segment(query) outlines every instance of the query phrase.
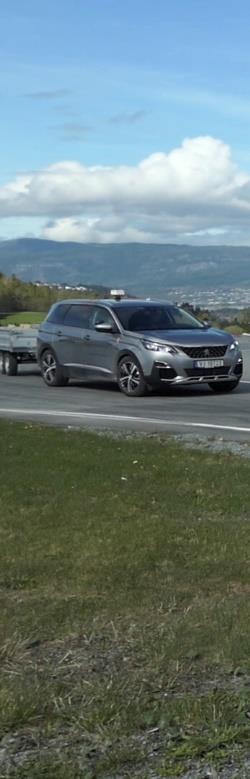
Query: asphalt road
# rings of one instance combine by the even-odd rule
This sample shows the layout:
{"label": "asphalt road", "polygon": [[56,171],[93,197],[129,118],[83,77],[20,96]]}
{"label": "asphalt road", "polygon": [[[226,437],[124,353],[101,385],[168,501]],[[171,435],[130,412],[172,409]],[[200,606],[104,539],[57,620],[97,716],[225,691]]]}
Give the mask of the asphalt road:
{"label": "asphalt road", "polygon": [[120,393],[117,388],[106,383],[100,385],[75,382],[64,388],[47,388],[40,376],[37,368],[23,367],[17,377],[0,376],[0,417],[25,419],[67,426],[151,432],[193,433],[199,435],[222,437],[228,440],[250,441],[250,337],[242,337],[241,344],[244,356],[244,376],[239,388],[233,394],[215,395],[206,386],[200,387],[179,388],[165,393],[154,393],[144,398],[130,399]]}

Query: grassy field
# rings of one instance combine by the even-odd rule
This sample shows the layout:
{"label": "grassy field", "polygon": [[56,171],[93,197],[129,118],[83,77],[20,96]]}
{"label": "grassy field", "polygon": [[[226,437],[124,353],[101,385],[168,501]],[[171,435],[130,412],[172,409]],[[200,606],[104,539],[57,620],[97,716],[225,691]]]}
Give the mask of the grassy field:
{"label": "grassy field", "polygon": [[29,311],[25,312],[16,312],[12,314],[0,317],[0,326],[7,326],[10,324],[16,325],[29,324],[39,324],[45,318],[46,314],[45,312],[32,312]]}
{"label": "grassy field", "polygon": [[243,767],[250,752],[250,597],[250,536],[249,532],[250,462],[235,457],[186,450],[165,439],[112,439],[87,433],[0,422],[1,489],[0,494],[0,577],[1,616],[0,639],[0,777],[24,779],[103,779],[180,777],[189,769],[194,778],[197,766],[206,765],[220,774],[221,766],[239,765],[239,776],[250,776]]}

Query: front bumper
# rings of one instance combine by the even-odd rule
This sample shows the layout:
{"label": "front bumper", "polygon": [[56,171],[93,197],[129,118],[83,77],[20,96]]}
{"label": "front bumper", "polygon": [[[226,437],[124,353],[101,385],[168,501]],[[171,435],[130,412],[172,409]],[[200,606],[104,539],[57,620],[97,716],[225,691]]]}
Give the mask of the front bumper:
{"label": "front bumper", "polygon": [[158,358],[154,362],[150,376],[147,377],[148,381],[151,386],[158,386],[164,384],[171,385],[208,383],[222,381],[235,381],[241,379],[243,371],[243,359],[241,353],[237,352],[233,359],[225,356],[224,365],[219,367],[205,368],[200,368],[195,366],[195,360],[187,358],[179,360],[179,356],[170,358],[164,355],[164,359]]}

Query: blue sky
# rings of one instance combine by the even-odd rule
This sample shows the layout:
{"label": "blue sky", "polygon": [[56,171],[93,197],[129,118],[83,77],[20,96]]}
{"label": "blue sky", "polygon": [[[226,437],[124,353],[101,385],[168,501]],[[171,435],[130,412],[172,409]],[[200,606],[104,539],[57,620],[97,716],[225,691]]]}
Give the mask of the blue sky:
{"label": "blue sky", "polygon": [[[250,57],[249,36],[250,6],[246,0],[145,0],[55,0],[9,0],[0,7],[0,86],[1,106],[0,185],[13,181],[17,175],[37,171],[64,160],[75,160],[85,166],[135,166],[143,159],[157,152],[167,153],[180,146],[186,137],[212,136],[230,145],[234,162],[246,172],[250,172]],[[0,226],[0,235],[18,234],[19,226],[25,231],[31,224],[29,215],[22,215],[22,225],[13,212]],[[40,224],[42,217],[37,213],[32,222],[33,227]]]}

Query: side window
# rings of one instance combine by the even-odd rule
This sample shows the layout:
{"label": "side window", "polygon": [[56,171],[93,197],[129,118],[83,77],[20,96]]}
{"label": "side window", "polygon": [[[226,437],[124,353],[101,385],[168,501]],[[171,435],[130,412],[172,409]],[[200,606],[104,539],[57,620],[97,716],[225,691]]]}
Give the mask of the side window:
{"label": "side window", "polygon": [[102,307],[98,306],[97,306],[92,309],[91,325],[92,329],[94,329],[96,325],[101,324],[107,324],[112,326],[112,328],[117,329],[116,324],[112,316],[108,310]]}
{"label": "side window", "polygon": [[52,324],[62,324],[66,313],[70,305],[66,304],[57,304],[59,305],[55,305],[49,313],[47,318],[47,322],[49,322]]}
{"label": "side window", "polygon": [[87,305],[75,304],[76,305],[71,305],[66,314],[64,321],[64,325],[74,327],[85,329],[89,329],[90,325],[90,319],[92,307]]}

